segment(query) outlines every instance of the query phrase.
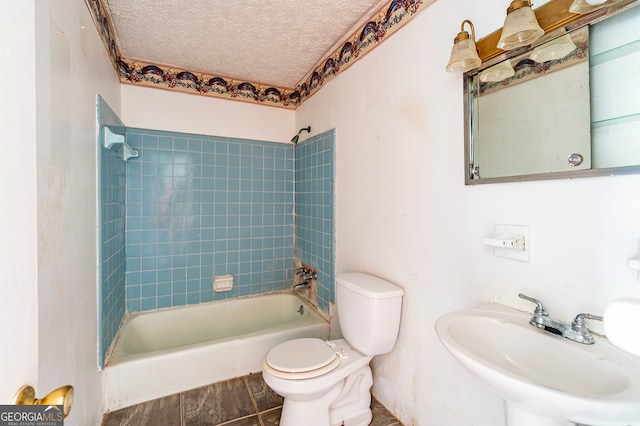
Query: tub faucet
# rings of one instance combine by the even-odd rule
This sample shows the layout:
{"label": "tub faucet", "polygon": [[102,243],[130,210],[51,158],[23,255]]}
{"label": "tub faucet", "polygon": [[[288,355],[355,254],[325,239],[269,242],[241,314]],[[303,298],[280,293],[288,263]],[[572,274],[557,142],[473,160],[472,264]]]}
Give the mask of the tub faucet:
{"label": "tub faucet", "polygon": [[295,274],[302,277],[302,279],[306,281],[314,279],[317,279],[318,275],[317,272],[312,269],[304,267],[302,267],[295,270]]}
{"label": "tub faucet", "polygon": [[302,282],[304,283],[300,283],[293,286],[294,290],[301,290],[310,289],[311,285],[307,282]]}
{"label": "tub faucet", "polygon": [[585,344],[593,344],[595,340],[591,334],[587,325],[584,320],[589,319],[598,320],[602,321],[603,317],[590,314],[582,313],[576,316],[571,324],[551,318],[548,314],[541,301],[519,293],[520,298],[524,299],[536,304],[533,314],[529,322],[532,325],[543,330],[566,338],[570,340]]}

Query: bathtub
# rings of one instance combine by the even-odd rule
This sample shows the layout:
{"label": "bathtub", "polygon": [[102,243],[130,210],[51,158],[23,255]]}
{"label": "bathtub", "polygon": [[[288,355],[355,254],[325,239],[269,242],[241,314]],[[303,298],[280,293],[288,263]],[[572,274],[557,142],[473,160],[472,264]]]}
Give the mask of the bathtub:
{"label": "bathtub", "polygon": [[329,338],[329,324],[308,302],[291,293],[279,293],[246,298],[234,299],[130,315],[124,319],[102,372],[103,398],[103,411],[108,412],[147,401],[220,381],[261,371],[263,356],[275,345],[294,338],[306,337]]}

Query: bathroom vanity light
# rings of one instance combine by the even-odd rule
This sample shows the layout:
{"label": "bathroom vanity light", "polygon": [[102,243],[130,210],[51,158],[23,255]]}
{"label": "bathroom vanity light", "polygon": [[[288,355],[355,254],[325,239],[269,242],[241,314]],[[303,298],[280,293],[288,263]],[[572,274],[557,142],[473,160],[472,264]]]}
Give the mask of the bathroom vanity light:
{"label": "bathroom vanity light", "polygon": [[480,82],[499,82],[511,77],[515,75],[515,71],[513,68],[509,59],[508,59],[480,72],[479,76]]}
{"label": "bathroom vanity light", "polygon": [[618,4],[623,0],[574,0],[569,9],[569,12],[580,14],[588,14],[599,9],[612,6]]}
{"label": "bathroom vanity light", "polygon": [[518,47],[531,44],[545,33],[538,23],[536,16],[531,6],[530,0],[513,0],[507,10],[507,16],[505,19],[504,26],[497,47],[503,50],[511,50]]}
{"label": "bathroom vanity light", "polygon": [[[475,31],[472,22],[468,20],[464,20],[461,25],[461,30],[454,39],[454,45],[452,49],[450,59],[446,67],[447,72],[465,73],[466,72],[481,66],[482,62],[479,58],[475,43]],[[471,38],[467,31],[464,28],[465,23],[468,23],[471,29]]]}
{"label": "bathroom vanity light", "polygon": [[568,33],[563,36],[559,37],[536,48],[531,52],[530,58],[536,62],[540,63],[563,58],[576,49],[577,47]]}

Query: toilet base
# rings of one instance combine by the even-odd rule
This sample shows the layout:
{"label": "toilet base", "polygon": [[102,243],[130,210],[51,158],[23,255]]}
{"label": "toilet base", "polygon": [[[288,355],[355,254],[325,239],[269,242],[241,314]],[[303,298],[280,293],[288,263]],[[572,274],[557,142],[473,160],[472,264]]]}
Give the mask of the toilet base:
{"label": "toilet base", "polygon": [[370,390],[373,384],[372,374],[370,366],[368,364],[349,376],[345,379],[342,391],[329,408],[331,426],[368,426],[372,419],[372,413],[370,408],[371,402],[371,395]]}
{"label": "toilet base", "polygon": [[309,426],[366,426],[372,421],[372,413],[370,408],[371,400],[370,390],[373,383],[371,370],[368,364],[355,371],[337,384],[319,399],[308,401],[297,401],[291,398],[285,398],[280,421],[280,426],[298,426],[302,425]]}
{"label": "toilet base", "polygon": [[339,395],[342,389],[342,384],[340,383],[335,386],[327,393],[318,399],[309,401],[299,401],[285,397],[281,414],[279,426],[298,426],[302,425],[309,426],[327,426],[331,425],[328,407],[333,400]]}

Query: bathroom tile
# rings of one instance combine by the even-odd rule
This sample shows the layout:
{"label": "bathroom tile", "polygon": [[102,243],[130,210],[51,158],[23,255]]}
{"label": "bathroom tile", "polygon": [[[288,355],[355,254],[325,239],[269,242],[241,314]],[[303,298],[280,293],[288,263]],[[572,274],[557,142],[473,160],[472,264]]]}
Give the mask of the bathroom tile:
{"label": "bathroom tile", "polygon": [[278,426],[280,421],[281,414],[282,408],[281,407],[274,409],[260,413],[259,415],[261,419],[264,426]]}
{"label": "bathroom tile", "polygon": [[257,408],[259,412],[265,411],[282,405],[284,399],[268,387],[264,381],[261,373],[256,373],[245,376],[246,383],[256,404]]}
{"label": "bathroom tile", "polygon": [[102,426],[123,426],[166,425],[180,425],[180,397],[178,393],[167,397],[161,398],[109,413],[103,419]]}
{"label": "bathroom tile", "polygon": [[401,426],[401,423],[394,417],[391,414],[379,401],[372,397],[371,407],[373,415],[373,419],[369,426]]}
{"label": "bathroom tile", "polygon": [[[141,263],[137,270],[170,270],[187,266],[200,268],[200,277],[211,277],[214,273],[205,273],[205,268],[213,270],[214,265],[220,270],[245,274],[252,293],[261,288],[267,291],[283,287],[282,279],[265,287],[264,274],[251,270],[257,264],[249,265],[253,255],[263,251],[260,260],[268,260],[272,263],[290,260],[293,252],[294,226],[292,213],[294,197],[293,176],[295,155],[289,146],[256,141],[232,139],[137,129],[128,131],[132,141],[137,140],[142,152],[136,163],[128,163],[127,176],[131,178],[122,194],[122,206],[127,199],[127,230],[126,261]],[[181,242],[193,243],[181,255],[199,257],[200,262],[189,262],[185,265],[167,265],[166,256],[178,254],[160,251],[160,245],[173,248]],[[174,283],[174,276],[165,281],[147,274],[139,276],[138,283],[156,284],[162,282]],[[175,300],[180,305],[195,300],[180,291]],[[270,249],[278,247],[284,249],[277,253]],[[156,298],[168,296],[157,292]],[[278,245],[274,244],[273,237],[278,237]],[[235,256],[223,255],[238,251]],[[138,309],[145,309],[139,301]],[[147,253],[155,247],[156,253]],[[214,241],[219,243],[214,251]],[[203,258],[202,253],[212,254]],[[143,306],[152,306],[150,301]]]}
{"label": "bathroom tile", "polygon": [[[102,426],[144,426],[148,425],[185,426],[206,425],[217,426],[277,426],[280,421],[283,399],[269,389],[264,382],[260,372],[243,377],[184,392],[182,396],[182,407],[180,403],[180,393],[109,413],[103,417]],[[372,398],[373,419],[370,426],[403,426],[400,422],[389,413],[376,399]],[[257,405],[259,414],[255,415]],[[256,406],[251,399],[252,394]]]}
{"label": "bathroom tile", "polygon": [[237,378],[188,391],[183,393],[183,418],[185,426],[197,426],[217,425],[228,421],[255,414],[254,408],[248,393],[247,388],[242,378]]}
{"label": "bathroom tile", "polygon": [[226,423],[224,423],[224,426],[262,426],[259,420],[257,415],[247,417]]}

